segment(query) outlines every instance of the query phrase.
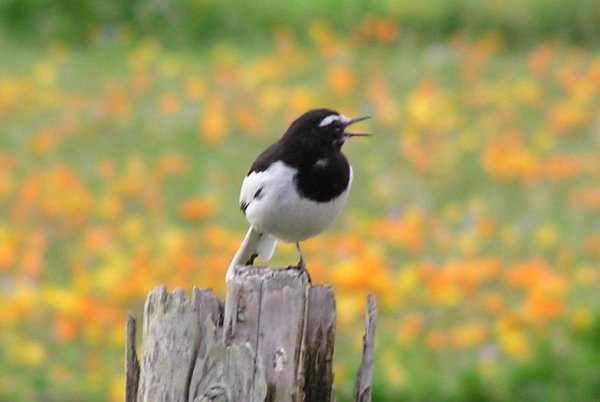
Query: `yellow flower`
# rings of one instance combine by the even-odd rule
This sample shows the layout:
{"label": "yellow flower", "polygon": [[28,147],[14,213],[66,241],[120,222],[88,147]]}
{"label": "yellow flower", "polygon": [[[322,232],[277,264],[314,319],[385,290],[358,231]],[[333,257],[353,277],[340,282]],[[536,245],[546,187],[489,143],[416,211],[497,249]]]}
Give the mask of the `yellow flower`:
{"label": "yellow flower", "polygon": [[418,287],[420,283],[420,279],[419,270],[417,266],[408,265],[404,265],[398,270],[397,279],[398,292],[401,296],[405,296],[414,290]]}
{"label": "yellow flower", "polygon": [[33,75],[35,80],[40,84],[45,86],[49,86],[55,83],[56,79],[56,71],[55,66],[47,62],[39,62],[34,68]]}
{"label": "yellow flower", "polygon": [[401,366],[400,362],[399,357],[395,355],[393,351],[383,354],[383,364],[385,368],[385,377],[387,381],[390,386],[395,388],[405,386],[407,381],[407,377],[406,370]]}
{"label": "yellow flower", "polygon": [[500,331],[498,338],[502,350],[510,356],[519,360],[527,360],[531,355],[531,349],[524,335],[520,330],[514,329]]}
{"label": "yellow flower", "polygon": [[346,292],[336,295],[336,302],[337,316],[339,319],[340,326],[346,326],[352,323],[356,322],[356,320],[360,315],[364,309],[364,298],[355,292],[351,293]]}
{"label": "yellow flower", "polygon": [[549,224],[545,224],[540,227],[536,232],[534,236],[534,240],[537,246],[538,246],[542,249],[548,249],[556,245],[559,239],[559,233],[553,225]]}
{"label": "yellow flower", "polygon": [[43,363],[46,358],[46,349],[41,343],[37,342],[30,341],[26,341],[13,351],[13,358],[22,362],[28,365],[34,366],[38,366]]}
{"label": "yellow flower", "polygon": [[69,315],[72,315],[80,311],[81,306],[79,302],[80,300],[79,296],[71,289],[58,287],[53,285],[47,285],[40,290],[41,302],[45,305],[56,311]]}
{"label": "yellow flower", "polygon": [[125,392],[125,382],[123,376],[115,376],[110,383],[110,387],[109,396],[111,402],[119,402],[123,400]]}
{"label": "yellow flower", "polygon": [[206,87],[204,81],[198,77],[193,76],[186,80],[184,85],[185,87],[185,91],[187,95],[190,99],[199,100],[206,95]]}
{"label": "yellow flower", "polygon": [[591,325],[592,319],[588,310],[582,308],[578,308],[573,311],[570,315],[570,323],[571,327],[578,331],[585,330]]}
{"label": "yellow flower", "polygon": [[129,56],[129,60],[128,61],[131,68],[136,71],[143,70],[147,69],[155,59],[160,50],[160,46],[158,42],[154,40],[144,40],[139,46],[135,48]]}

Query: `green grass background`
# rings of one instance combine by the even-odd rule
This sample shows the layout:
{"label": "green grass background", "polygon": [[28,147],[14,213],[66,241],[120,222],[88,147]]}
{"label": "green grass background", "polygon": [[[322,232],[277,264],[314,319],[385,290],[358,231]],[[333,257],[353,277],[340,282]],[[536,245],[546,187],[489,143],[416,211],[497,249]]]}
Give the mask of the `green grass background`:
{"label": "green grass background", "polygon": [[239,0],[216,1],[212,0],[170,0],[159,2],[137,0],[125,2],[114,1],[74,0],[55,2],[40,0],[3,0],[0,4],[0,21],[7,35],[33,41],[46,41],[57,38],[71,42],[85,43],[91,33],[99,30],[108,35],[119,29],[126,29],[140,36],[155,36],[161,39],[196,46],[207,41],[219,41],[226,37],[233,40],[265,40],[276,27],[285,27],[297,33],[303,33],[308,22],[317,19],[323,20],[341,34],[347,34],[367,16],[385,17],[399,25],[404,30],[403,40],[410,41],[438,40],[458,32],[479,36],[490,31],[498,32],[512,44],[524,44],[551,37],[578,43],[597,43],[600,37],[598,0],[571,1],[567,0],[487,0],[483,1],[465,0],[431,0],[423,2],[384,0],[336,0],[327,2],[294,0],[275,2],[265,0],[250,2]]}

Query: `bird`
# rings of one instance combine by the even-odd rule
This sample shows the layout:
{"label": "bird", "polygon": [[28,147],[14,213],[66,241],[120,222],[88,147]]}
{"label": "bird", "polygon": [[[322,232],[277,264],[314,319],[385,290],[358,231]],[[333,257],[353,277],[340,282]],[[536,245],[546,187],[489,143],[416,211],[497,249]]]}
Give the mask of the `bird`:
{"label": "bird", "polygon": [[319,234],[331,226],[345,204],[353,179],[352,168],[342,151],[342,147],[348,138],[369,136],[370,134],[345,131],[351,125],[371,117],[350,118],[326,107],[307,111],[292,122],[280,139],[268,147],[256,158],[242,182],[239,198],[239,205],[250,226],[244,239],[229,266],[226,276],[226,283],[233,279],[237,265],[253,265],[256,256],[266,261],[271,259],[278,241],[295,243],[299,258],[297,265],[288,267],[305,272],[311,282],[299,242]]}

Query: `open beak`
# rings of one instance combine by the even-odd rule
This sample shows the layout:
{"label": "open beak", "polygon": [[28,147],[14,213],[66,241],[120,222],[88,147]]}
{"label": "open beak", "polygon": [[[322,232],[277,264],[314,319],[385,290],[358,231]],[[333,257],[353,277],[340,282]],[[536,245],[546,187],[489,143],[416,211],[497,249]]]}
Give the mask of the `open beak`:
{"label": "open beak", "polygon": [[[344,132],[344,137],[348,138],[353,137],[367,137],[371,135],[371,134],[364,133],[360,133]],[[365,117],[360,117],[351,119],[346,123],[346,127],[358,122],[363,121],[370,118],[372,116],[363,116]]]}

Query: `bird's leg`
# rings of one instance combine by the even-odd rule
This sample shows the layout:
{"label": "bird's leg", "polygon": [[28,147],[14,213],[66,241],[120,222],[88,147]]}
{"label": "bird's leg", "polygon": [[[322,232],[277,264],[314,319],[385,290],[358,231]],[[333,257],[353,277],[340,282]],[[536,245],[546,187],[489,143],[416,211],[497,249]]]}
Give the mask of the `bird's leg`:
{"label": "bird's leg", "polygon": [[258,254],[257,253],[253,253],[250,257],[248,261],[246,263],[247,267],[249,265],[254,265],[254,261],[258,256]]}
{"label": "bird's leg", "polygon": [[296,242],[296,246],[299,256],[299,260],[297,265],[295,268],[306,274],[309,284],[312,284],[312,280],[310,275],[306,267],[303,256],[300,246],[299,242]]}
{"label": "bird's leg", "polygon": [[305,265],[303,255],[300,246],[299,242],[296,242],[296,246],[299,256],[299,260],[297,266],[300,269],[305,269]]}

